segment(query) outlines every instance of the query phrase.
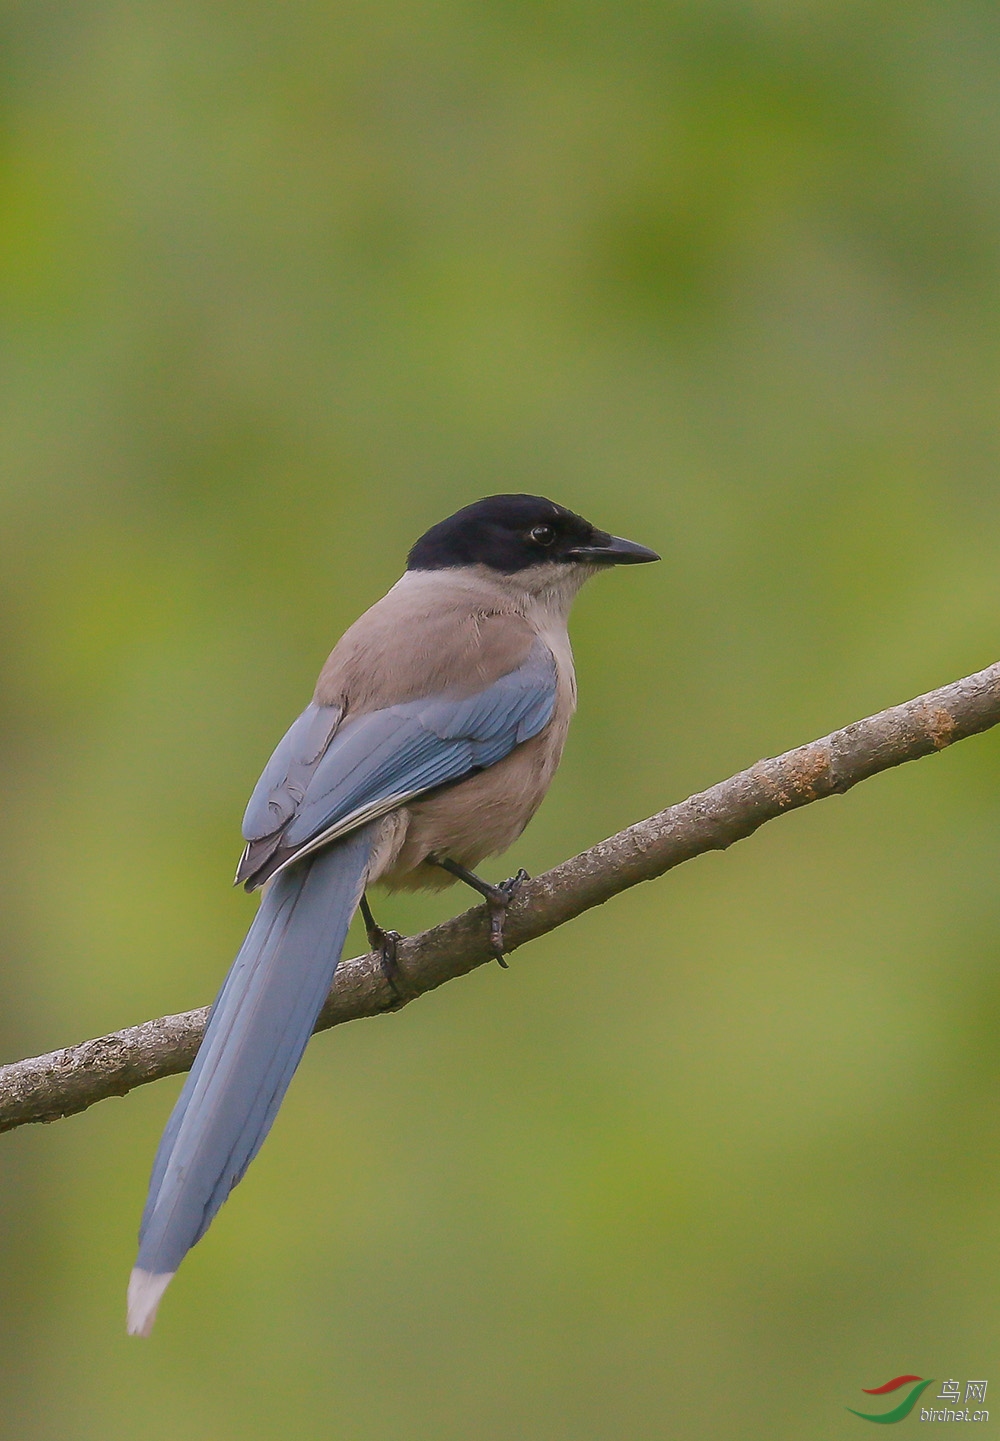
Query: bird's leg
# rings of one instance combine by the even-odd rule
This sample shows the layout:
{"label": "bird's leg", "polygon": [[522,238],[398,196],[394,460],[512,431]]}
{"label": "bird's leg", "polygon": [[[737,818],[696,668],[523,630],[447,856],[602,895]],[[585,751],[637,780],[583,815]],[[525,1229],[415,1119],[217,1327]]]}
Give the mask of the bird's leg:
{"label": "bird's leg", "polygon": [[398,944],[402,937],[399,932],[384,929],[376,923],[366,896],[363,891],[360,903],[360,908],[365,925],[369,944],[373,952],[378,952],[383,975],[398,1000],[404,1000],[407,987],[398,964]]}
{"label": "bird's leg", "polygon": [[524,882],[529,879],[527,871],[522,868],[512,877],[495,885],[484,880],[469,869],[447,858],[429,858],[432,863],[446,870],[482,895],[486,901],[490,918],[490,943],[497,961],[504,968],[508,968],[504,956],[504,922],[508,906]]}

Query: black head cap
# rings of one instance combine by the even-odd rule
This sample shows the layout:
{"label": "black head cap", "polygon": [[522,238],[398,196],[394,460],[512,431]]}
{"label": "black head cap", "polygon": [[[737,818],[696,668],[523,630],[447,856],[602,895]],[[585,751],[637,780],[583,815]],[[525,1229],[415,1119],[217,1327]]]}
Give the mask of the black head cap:
{"label": "black head cap", "polygon": [[432,570],[481,564],[505,574],[552,562],[600,564],[633,563],[659,559],[655,552],[600,531],[577,514],[543,497],[516,494],[491,496],[473,503],[431,528],[411,549],[408,559],[408,570]]}

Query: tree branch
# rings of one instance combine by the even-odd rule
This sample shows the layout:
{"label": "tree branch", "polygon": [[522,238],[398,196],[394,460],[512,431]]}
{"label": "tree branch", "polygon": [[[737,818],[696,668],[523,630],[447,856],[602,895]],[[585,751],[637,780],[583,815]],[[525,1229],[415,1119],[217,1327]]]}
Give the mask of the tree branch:
{"label": "tree branch", "polygon": [[[702,853],[727,847],[783,813],[848,789],[877,773],[936,751],[1000,723],[1000,663],[752,767],[611,837],[525,884],[510,908],[504,929],[509,950],[517,948],[640,882],[650,880]],[[209,1011],[204,1008],[154,1020],[38,1057],[0,1067],[0,1131],[31,1122],[48,1122],[83,1110],[103,1099],[190,1068],[200,1043]],[[387,1012],[491,960],[485,907],[478,907],[400,944],[398,961],[408,987],[407,1001],[401,1003],[388,988],[377,957],[370,954],[341,962],[316,1030]]]}

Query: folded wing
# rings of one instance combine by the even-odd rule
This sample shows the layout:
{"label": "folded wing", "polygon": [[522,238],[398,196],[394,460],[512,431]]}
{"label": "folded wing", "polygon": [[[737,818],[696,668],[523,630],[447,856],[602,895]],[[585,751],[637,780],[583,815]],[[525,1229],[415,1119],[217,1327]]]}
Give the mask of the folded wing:
{"label": "folded wing", "polygon": [[554,657],[541,640],[535,640],[522,664],[472,696],[438,695],[394,705],[352,718],[333,706],[310,705],[287,732],[261,776],[244,815],[243,833],[247,843],[236,878],[253,890],[286,865],[429,791],[453,783],[500,760],[521,743],[539,733],[550,720],[555,703],[557,679]]}

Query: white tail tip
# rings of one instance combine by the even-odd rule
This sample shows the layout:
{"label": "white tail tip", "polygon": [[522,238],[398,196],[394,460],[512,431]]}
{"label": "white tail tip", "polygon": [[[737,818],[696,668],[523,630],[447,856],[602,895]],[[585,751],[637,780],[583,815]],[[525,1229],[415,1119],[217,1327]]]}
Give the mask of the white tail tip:
{"label": "white tail tip", "polygon": [[161,1298],[175,1273],[151,1273],[137,1267],[131,1273],[128,1289],[128,1334],[146,1337],[151,1333]]}

